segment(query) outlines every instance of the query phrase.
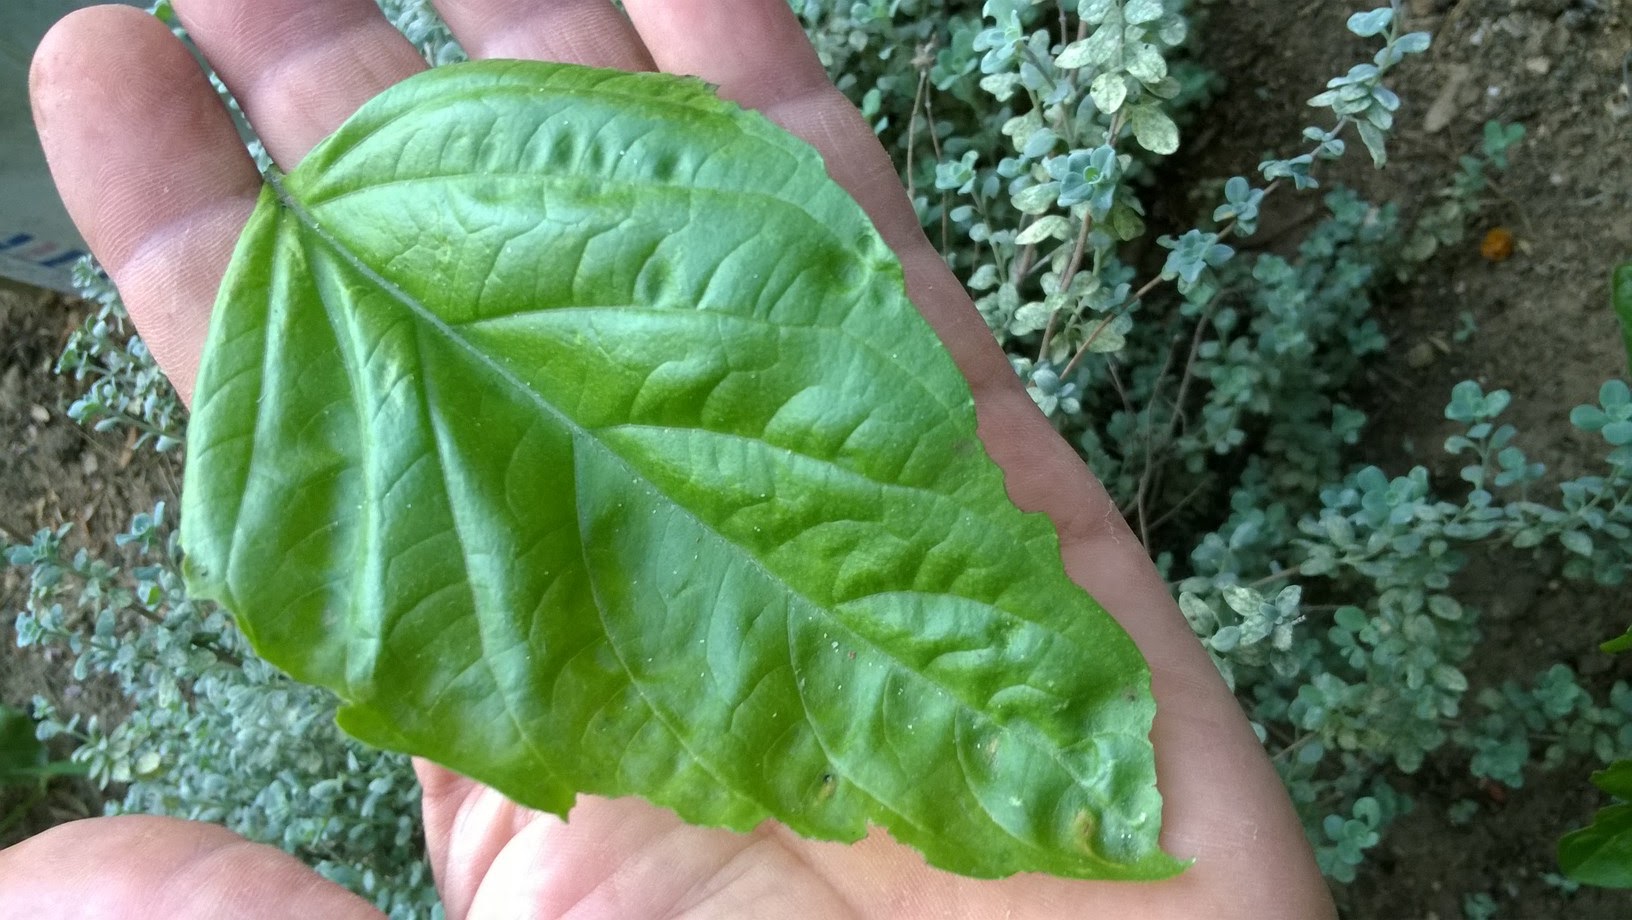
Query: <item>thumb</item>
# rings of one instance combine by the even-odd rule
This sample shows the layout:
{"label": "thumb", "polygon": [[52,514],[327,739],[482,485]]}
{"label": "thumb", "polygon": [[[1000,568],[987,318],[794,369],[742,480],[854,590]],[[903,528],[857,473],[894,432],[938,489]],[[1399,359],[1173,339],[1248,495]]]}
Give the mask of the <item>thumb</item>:
{"label": "thumb", "polygon": [[169,818],[129,816],[86,820],[62,825],[0,852],[0,916],[6,918],[47,917],[62,920],[210,920],[227,917],[243,920],[381,920],[382,915],[358,896],[325,879],[293,857],[270,846],[255,844],[218,826]]}

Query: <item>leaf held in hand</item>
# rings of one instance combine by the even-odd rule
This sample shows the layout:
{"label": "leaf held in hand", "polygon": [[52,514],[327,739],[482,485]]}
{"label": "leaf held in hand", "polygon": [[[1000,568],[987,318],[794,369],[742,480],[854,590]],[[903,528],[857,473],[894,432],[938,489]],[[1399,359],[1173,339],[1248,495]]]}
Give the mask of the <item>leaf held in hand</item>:
{"label": "leaf held in hand", "polygon": [[643,796],[696,823],[746,830],[771,817],[810,837],[853,841],[878,824],[946,869],[982,877],[1034,870],[1075,877],[1159,878],[1181,867],[1156,847],[1160,806],[1148,733],[1154,709],[1146,666],[1121,628],[1065,576],[1053,528],[1007,503],[1001,474],[979,447],[970,388],[906,297],[899,263],[812,149],[690,80],[534,63],[487,62],[432,70],[379,96],[261,197],[225,281],[201,371],[191,432],[183,528],[193,590],[232,609],[261,654],[300,679],[330,687],[343,699],[342,726],[367,742],[432,758],[534,807],[565,815],[578,793]]}
{"label": "leaf held in hand", "polygon": [[1632,805],[1625,800],[1632,799],[1632,760],[1619,760],[1592,776],[1593,783],[1602,790],[1622,800],[1599,810],[1589,825],[1564,836],[1558,846],[1558,856],[1561,867],[1567,876],[1582,883],[1612,888],[1632,888]]}

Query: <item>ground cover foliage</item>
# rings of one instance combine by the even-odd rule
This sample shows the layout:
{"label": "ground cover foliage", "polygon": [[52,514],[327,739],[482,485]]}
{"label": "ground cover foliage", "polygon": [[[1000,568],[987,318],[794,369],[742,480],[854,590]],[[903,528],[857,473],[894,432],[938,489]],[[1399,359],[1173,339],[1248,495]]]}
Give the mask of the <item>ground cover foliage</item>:
{"label": "ground cover foliage", "polygon": [[[1450,751],[1474,776],[1517,787],[1577,754],[1609,762],[1632,754],[1632,687],[1595,699],[1564,664],[1525,680],[1472,692],[1462,669],[1480,640],[1479,611],[1457,594],[1470,555],[1504,548],[1573,579],[1619,585],[1632,567],[1632,394],[1621,380],[1605,381],[1595,405],[1559,408],[1599,451],[1593,471],[1559,483],[1526,454],[1522,434],[1501,421],[1511,395],[1467,380],[1446,395],[1443,416],[1459,428],[1443,446],[1464,464],[1455,489],[1437,488],[1423,468],[1391,472],[1367,465],[1363,370],[1389,346],[1371,313],[1386,298],[1404,296],[1423,261],[1461,238],[1509,157],[1523,155],[1519,126],[1491,125],[1434,201],[1407,223],[1398,207],[1324,181],[1323,166],[1345,155],[1383,160],[1400,101],[1388,88],[1388,72],[1427,47],[1428,37],[1405,30],[1389,8],[1356,11],[1349,28],[1372,41],[1372,56],[1310,91],[1310,125],[1274,159],[1176,192],[1162,183],[1185,150],[1184,125],[1221,87],[1189,61],[1194,35],[1183,0],[794,2],[826,64],[893,153],[929,234],[964,280],[1036,401],[1109,488],[1169,579],[1181,607],[1248,711],[1290,789],[1327,876],[1347,882],[1409,802],[1399,780]],[[111,808],[207,818],[290,850],[399,917],[437,911],[418,839],[415,788],[405,760],[352,743],[333,727],[333,700],[256,661],[226,618],[181,590],[172,516],[161,507],[136,514],[119,559],[64,552],[60,530],[6,552],[32,576],[17,640],[69,649],[80,673],[113,675],[133,704],[130,717],[115,725],[34,706],[40,734],[75,738],[75,759],[111,791]],[[81,280],[101,307],[67,349],[62,369],[89,382],[74,417],[101,428],[135,425],[155,450],[184,443],[184,415],[125,320],[115,292],[90,268]],[[1294,195],[1321,195],[1324,217],[1298,241],[1254,241],[1261,216]],[[423,1],[384,4],[434,62],[459,55]]]}

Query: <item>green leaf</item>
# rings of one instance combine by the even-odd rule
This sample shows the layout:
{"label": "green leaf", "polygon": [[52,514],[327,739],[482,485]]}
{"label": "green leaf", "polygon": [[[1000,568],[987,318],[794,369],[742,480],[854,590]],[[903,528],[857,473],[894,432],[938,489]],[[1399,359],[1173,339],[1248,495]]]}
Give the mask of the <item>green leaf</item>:
{"label": "green leaf", "polygon": [[[1600,651],[1611,654],[1617,654],[1632,651],[1632,626],[1627,631],[1621,635],[1605,642],[1600,645]],[[1626,797],[1632,800],[1632,794]]]}
{"label": "green leaf", "polygon": [[1036,870],[1071,877],[1158,878],[1182,867],[1159,850],[1148,670],[1125,632],[1065,575],[1053,528],[1007,503],[1001,471],[982,452],[968,384],[906,297],[899,262],[812,149],[690,79],[493,60],[432,70],[377,97],[260,199],[223,285],[201,370],[190,436],[182,529],[192,591],[225,604],[266,659],[342,697],[341,725],[366,742],[435,759],[532,807],[565,815],[578,794],[641,795],[695,823],[746,830],[771,817],[810,837],[852,841],[879,824],[944,868],[981,877]]}
{"label": "green leaf", "polygon": [[1602,791],[1621,799],[1632,800],[1632,760],[1621,760],[1610,764],[1606,769],[1594,773],[1591,778],[1592,783]]}
{"label": "green leaf", "polygon": [[1137,105],[1129,108],[1129,123],[1139,144],[1151,152],[1164,155],[1173,153],[1179,148],[1179,136],[1177,126],[1167,114],[1153,105]]}
{"label": "green leaf", "polygon": [[1096,25],[1118,10],[1117,0],[1079,0],[1078,7],[1079,16],[1090,24]]}
{"label": "green leaf", "polygon": [[1628,356],[1628,366],[1632,369],[1632,260],[1617,266],[1612,276],[1612,308],[1620,322],[1623,335],[1623,343]]}
{"label": "green leaf", "polygon": [[36,737],[34,722],[26,713],[0,703],[0,786],[21,783],[32,783],[38,778],[40,769],[47,763],[47,753],[43,745]]}
{"label": "green leaf", "polygon": [[1589,826],[1565,835],[1558,844],[1558,858],[1565,875],[1582,883],[1615,888],[1632,888],[1632,804],[1621,803],[1600,809]]}

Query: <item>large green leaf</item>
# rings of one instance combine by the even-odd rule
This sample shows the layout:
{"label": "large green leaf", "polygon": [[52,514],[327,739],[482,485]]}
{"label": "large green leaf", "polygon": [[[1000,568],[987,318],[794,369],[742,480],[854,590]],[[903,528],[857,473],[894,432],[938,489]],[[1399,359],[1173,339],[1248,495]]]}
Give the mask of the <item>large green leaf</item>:
{"label": "large green leaf", "polygon": [[1081,877],[1161,878],[1181,867],[1158,849],[1148,670],[1125,633],[1065,575],[1051,526],[1007,503],[1001,474],[980,448],[968,385],[906,298],[899,263],[809,147],[688,80],[532,63],[492,62],[433,70],[379,96],[264,195],[241,241],[213,320],[190,433],[183,533],[195,591],[230,607],[263,656],[342,697],[341,725],[364,741],[433,758],[536,808],[565,814],[577,793],[644,796],[694,822],[747,830],[770,816],[809,836],[854,841],[876,823],[950,870],[986,877],[1031,870]]}
{"label": "large green leaf", "polygon": [[46,749],[36,736],[34,721],[26,713],[0,703],[0,786],[38,782],[39,770],[46,765],[48,759]]}
{"label": "large green leaf", "polygon": [[[1560,866],[1568,876],[1583,883],[1606,887],[1632,888],[1632,804],[1622,800],[1599,810],[1588,826],[1564,836],[1557,847]],[[1592,780],[1600,789],[1623,800],[1632,800],[1632,760],[1620,760],[1592,776]]]}

